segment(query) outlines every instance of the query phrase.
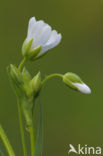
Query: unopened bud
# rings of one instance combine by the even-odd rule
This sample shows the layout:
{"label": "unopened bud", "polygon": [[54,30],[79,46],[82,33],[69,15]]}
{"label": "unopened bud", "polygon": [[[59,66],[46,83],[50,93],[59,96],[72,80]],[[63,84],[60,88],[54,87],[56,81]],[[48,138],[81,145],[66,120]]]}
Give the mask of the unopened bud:
{"label": "unopened bud", "polygon": [[21,84],[23,81],[22,75],[21,74],[17,67],[11,64],[8,68],[9,75],[10,75],[13,81],[17,84]]}
{"label": "unopened bud", "polygon": [[41,75],[39,71],[38,74],[31,80],[31,84],[34,92],[36,93],[39,92],[39,91],[41,87]]}
{"label": "unopened bud", "polygon": [[24,66],[22,73],[23,79],[25,83],[29,83],[29,82],[31,79],[31,75],[30,74]]}
{"label": "unopened bud", "polygon": [[79,76],[73,73],[69,73],[71,72],[67,73],[63,76],[63,82],[68,86],[73,89],[77,90],[85,94],[90,94],[91,93],[91,89],[83,82]]}

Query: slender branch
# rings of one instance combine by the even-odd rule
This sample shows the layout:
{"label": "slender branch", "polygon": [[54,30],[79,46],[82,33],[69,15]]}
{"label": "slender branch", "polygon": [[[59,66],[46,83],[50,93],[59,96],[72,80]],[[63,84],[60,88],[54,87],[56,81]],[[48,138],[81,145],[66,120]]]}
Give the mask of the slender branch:
{"label": "slender branch", "polygon": [[23,148],[24,156],[27,156],[27,152],[26,148],[25,137],[23,126],[22,116],[20,104],[18,99],[18,114],[19,118],[20,130],[21,134],[22,144]]}
{"label": "slender branch", "polygon": [[18,67],[19,70],[21,71],[23,67],[27,60],[25,56],[24,59],[23,59]]}
{"label": "slender branch", "polygon": [[14,150],[13,149],[4,131],[1,125],[0,126],[0,137],[2,140],[7,151],[9,156],[15,156]]}
{"label": "slender branch", "polygon": [[58,77],[63,78],[63,75],[61,74],[56,73],[49,75],[42,81],[42,85],[44,85],[45,82],[50,79],[54,77]]}
{"label": "slender branch", "polygon": [[[23,125],[21,111],[20,105],[18,103],[18,106],[19,118],[21,133],[22,141],[24,152],[24,156],[27,156],[26,147],[25,142],[25,138],[23,129]],[[31,156],[34,156],[35,144],[34,131],[33,123],[32,125],[28,127],[29,132],[30,136],[31,148]],[[18,68],[21,72],[22,70],[22,69],[27,60],[27,59],[25,56],[24,58],[21,62]]]}
{"label": "slender branch", "polygon": [[33,125],[28,127],[30,135],[31,148],[31,156],[34,156],[35,144],[34,132],[34,128]]}
{"label": "slender branch", "polygon": [[[31,107],[32,103],[30,102],[30,98],[29,100],[26,98],[24,98],[23,100],[22,98],[21,105],[23,111],[27,126],[30,137],[31,151],[31,156],[34,156],[35,145],[34,130],[33,121],[33,117]],[[21,108],[20,109],[21,111]]]}
{"label": "slender branch", "polygon": [[[23,148],[24,156],[27,156],[26,144],[24,131],[23,126],[22,115],[21,108],[19,100],[17,101],[18,105],[18,114],[19,118],[20,130],[21,134],[22,144]],[[19,71],[21,71],[23,67],[27,60],[25,56],[24,58],[21,62],[18,67]]]}

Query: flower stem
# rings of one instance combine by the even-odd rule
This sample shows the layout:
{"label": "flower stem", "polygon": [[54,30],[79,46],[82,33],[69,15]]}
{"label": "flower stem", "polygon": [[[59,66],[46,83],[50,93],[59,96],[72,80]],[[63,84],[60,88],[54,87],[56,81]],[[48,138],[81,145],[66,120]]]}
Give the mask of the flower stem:
{"label": "flower stem", "polygon": [[13,149],[4,131],[1,125],[0,126],[0,137],[2,140],[7,151],[9,156],[15,156],[14,150]]}
{"label": "flower stem", "polygon": [[44,85],[45,82],[50,79],[54,77],[58,77],[63,78],[63,75],[58,73],[54,73],[54,74],[49,75],[42,81],[42,85]]}
{"label": "flower stem", "polygon": [[[26,148],[25,141],[25,137],[23,127],[22,117],[21,112],[21,108],[19,103],[18,105],[19,118],[20,126],[21,133],[23,148],[24,152],[24,156],[27,156]],[[34,156],[35,144],[34,131],[34,129],[33,124],[28,127],[28,128],[30,136],[31,148],[31,156]],[[22,69],[27,60],[27,59],[25,56],[24,59],[23,59],[18,67],[19,71],[22,71]]]}
{"label": "flower stem", "polygon": [[23,148],[24,156],[27,156],[27,153],[25,140],[25,136],[23,128],[23,125],[22,116],[20,104],[18,99],[18,112],[19,118],[20,130],[21,134],[22,144]]}
{"label": "flower stem", "polygon": [[[21,134],[22,144],[23,148],[24,156],[27,156],[26,144],[25,140],[25,136],[23,126],[22,115],[21,108],[19,100],[17,101],[18,105],[18,114],[19,118],[20,130]],[[18,67],[19,71],[22,71],[22,69],[27,60],[25,56],[24,58],[21,62]]]}
{"label": "flower stem", "polygon": [[20,71],[21,71],[25,63],[26,63],[27,59],[25,56],[24,58],[21,62],[18,68]]}
{"label": "flower stem", "polygon": [[35,144],[34,132],[34,128],[33,125],[28,127],[30,135],[31,148],[31,156],[34,156]]}

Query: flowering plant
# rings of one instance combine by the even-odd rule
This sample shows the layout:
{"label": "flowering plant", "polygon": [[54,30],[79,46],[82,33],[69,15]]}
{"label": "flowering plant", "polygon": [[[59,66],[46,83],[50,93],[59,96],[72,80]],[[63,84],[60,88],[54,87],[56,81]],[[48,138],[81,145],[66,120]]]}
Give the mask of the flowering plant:
{"label": "flowering plant", "polygon": [[[47,81],[48,80],[54,77],[58,77],[61,78],[62,82],[68,86],[69,87],[77,91],[79,91],[86,94],[90,94],[91,92],[90,88],[82,81],[80,77],[73,73],[69,72],[65,74],[56,73],[46,76],[42,81],[41,77],[41,73],[39,71],[32,79],[32,77],[28,70],[26,69],[25,64],[28,61],[34,61],[40,58],[46,54],[51,48],[53,48],[59,44],[61,40],[62,36],[61,34],[58,34],[56,30],[52,30],[51,26],[50,26],[43,21],[42,20],[36,21],[35,17],[32,17],[29,22],[27,36],[23,44],[22,49],[23,60],[21,62],[18,67],[12,64],[9,65],[7,69],[10,81],[13,88],[15,92],[17,98],[20,127],[21,137],[24,155],[24,156],[28,156],[25,138],[23,116],[24,118],[26,123],[26,127],[27,133],[31,134],[30,135],[31,149],[31,156],[41,156],[42,154],[42,113],[41,106],[40,104],[40,108],[39,117],[40,115],[38,129],[36,134],[35,135],[33,113],[34,113],[35,101],[39,96],[42,89],[44,85]],[[9,156],[15,156],[15,153],[1,125],[0,126],[0,137],[6,149]]]}

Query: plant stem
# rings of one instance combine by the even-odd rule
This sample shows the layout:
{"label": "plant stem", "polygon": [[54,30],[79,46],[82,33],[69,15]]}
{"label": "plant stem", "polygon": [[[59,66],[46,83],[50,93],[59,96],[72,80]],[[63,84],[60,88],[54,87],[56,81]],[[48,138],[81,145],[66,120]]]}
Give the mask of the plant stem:
{"label": "plant stem", "polygon": [[[27,156],[26,144],[25,140],[25,136],[23,126],[22,115],[21,108],[19,100],[17,101],[18,105],[18,114],[19,118],[20,130],[21,134],[22,144],[23,148],[24,156]],[[19,71],[21,71],[23,67],[27,60],[25,56],[24,58],[21,62],[18,67]]]}
{"label": "plant stem", "polygon": [[9,156],[15,156],[14,150],[13,149],[4,131],[1,125],[0,126],[0,137],[2,140],[7,151]]}
{"label": "plant stem", "polygon": [[[25,141],[25,137],[23,127],[22,117],[20,104],[18,104],[18,106],[19,118],[21,133],[22,141],[24,153],[24,156],[27,156],[26,148]],[[32,125],[28,127],[30,135],[31,149],[31,156],[34,156],[35,142],[34,134],[34,130],[33,123]],[[20,72],[21,70],[22,72],[22,69],[27,60],[27,59],[25,56],[24,58],[21,62],[18,68]]]}
{"label": "plant stem", "polygon": [[21,62],[18,68],[20,71],[21,71],[23,67],[27,60],[25,56],[24,58]]}
{"label": "plant stem", "polygon": [[25,136],[24,132],[23,127],[22,114],[20,104],[18,99],[18,112],[19,118],[20,130],[21,134],[22,144],[23,148],[24,156],[27,156],[27,153],[25,140]]}
{"label": "plant stem", "polygon": [[28,127],[30,135],[31,148],[31,156],[34,156],[35,144],[34,132],[34,128],[33,125]]}
{"label": "plant stem", "polygon": [[54,73],[54,74],[49,75],[42,81],[42,85],[44,85],[45,82],[50,79],[54,77],[58,77],[63,78],[63,75],[58,73]]}

